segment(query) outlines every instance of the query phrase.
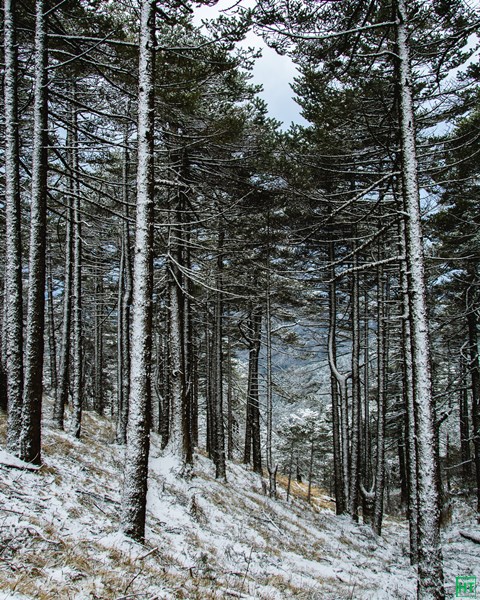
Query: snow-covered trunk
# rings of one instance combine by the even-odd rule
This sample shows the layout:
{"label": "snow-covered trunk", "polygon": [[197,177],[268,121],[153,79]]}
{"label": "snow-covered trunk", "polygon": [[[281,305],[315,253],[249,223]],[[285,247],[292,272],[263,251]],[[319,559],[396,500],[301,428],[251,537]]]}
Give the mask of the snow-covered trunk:
{"label": "snow-covered trunk", "polygon": [[130,365],[130,315],[132,287],[130,244],[129,213],[128,205],[129,201],[128,185],[129,173],[128,128],[126,126],[124,137],[124,147],[122,167],[122,200],[124,207],[124,218],[120,234],[121,255],[120,259],[117,304],[118,319],[117,324],[117,403],[116,426],[116,441],[120,444],[126,444],[126,433],[128,418],[128,408]]}
{"label": "snow-covered trunk", "polygon": [[[192,460],[193,448],[198,445],[198,398],[194,335],[194,324],[192,310],[192,300],[194,293],[194,286],[190,277],[185,274],[183,278],[183,284],[185,291],[183,295],[184,315],[183,333],[184,337],[185,389],[185,426],[187,430],[190,460]],[[192,270],[191,244],[191,224],[194,220],[192,215],[188,210],[187,198],[182,194],[183,202],[182,206],[183,222],[182,228],[183,232],[182,259],[187,274]]]}
{"label": "snow-covered trunk", "polygon": [[273,383],[272,360],[272,326],[270,281],[268,280],[266,295],[266,312],[265,316],[266,338],[266,399],[267,403],[266,410],[266,463],[269,479],[269,496],[275,498],[277,493],[276,488],[276,482],[277,468],[274,464],[273,455],[273,442],[272,438],[273,430]]}
{"label": "snow-covered trunk", "polygon": [[47,309],[48,329],[49,362],[50,374],[50,387],[54,397],[54,402],[57,402],[58,388],[57,350],[55,327],[54,305],[53,286],[53,277],[51,256],[49,255],[47,271],[47,293],[48,305]]}
{"label": "snow-covered trunk", "polygon": [[[70,379],[71,318],[72,308],[72,292],[73,242],[73,209],[72,209],[75,186],[74,182],[73,165],[70,159],[70,166],[72,171],[69,177],[69,193],[66,195],[65,202],[68,206],[66,218],[65,231],[65,258],[63,292],[63,314],[61,340],[61,350],[59,374],[58,390],[55,401],[53,415],[53,421],[56,427],[64,429],[64,413],[68,398]],[[70,129],[67,135],[67,145],[70,146],[72,142],[72,134]],[[69,153],[70,158],[73,154]]]}
{"label": "snow-covered trunk", "polygon": [[251,303],[246,337],[248,344],[248,351],[249,355],[248,368],[247,402],[245,439],[244,450],[244,463],[248,464],[252,463],[253,470],[258,473],[262,473],[260,425],[259,384],[259,359],[261,344],[261,336],[262,306]]}
{"label": "snow-covered trunk", "polygon": [[153,174],[154,128],[154,59],[155,37],[155,0],[142,0],[141,6],[139,51],[138,124],[138,154],[133,281],[131,357],[129,408],[121,520],[123,532],[141,542],[145,536],[146,500],[147,496],[151,391],[151,352],[152,346],[153,226],[154,180]]}
{"label": "snow-covered trunk", "polygon": [[19,143],[17,97],[17,53],[15,22],[15,0],[4,0],[4,47],[5,59],[4,88],[5,126],[5,203],[6,241],[5,245],[6,265],[5,273],[6,281],[7,324],[6,329],[6,366],[8,407],[7,426],[7,450],[13,454],[20,455],[20,448],[22,417],[23,385],[23,333],[21,231],[20,193],[19,182]]}
{"label": "snow-covered trunk", "polygon": [[[400,261],[400,289],[402,301],[402,328],[403,386],[402,390],[405,414],[405,440],[407,481],[408,487],[407,510],[409,525],[410,551],[410,562],[415,565],[418,561],[418,509],[417,486],[417,454],[415,424],[414,396],[412,376],[412,362],[409,307],[407,265],[405,260]],[[399,228],[399,256],[405,256],[405,223],[401,220]]]}
{"label": "snow-covered trunk", "polygon": [[227,366],[228,370],[227,375],[227,456],[228,460],[233,460],[234,440],[233,431],[234,427],[233,418],[233,375],[232,354],[231,339],[228,335],[227,350]]}
{"label": "snow-covered trunk", "polygon": [[126,441],[126,426],[127,422],[123,417],[126,396],[124,392],[123,365],[124,348],[122,336],[124,312],[123,307],[124,282],[125,274],[124,272],[125,256],[123,233],[119,233],[119,239],[120,257],[117,296],[117,341],[116,339],[117,353],[116,369],[117,381],[116,410],[116,442],[123,445]]}
{"label": "snow-covered trunk", "polygon": [[329,366],[331,374],[332,417],[333,437],[334,463],[336,510],[336,514],[344,514],[346,510],[345,480],[344,479],[341,431],[340,400],[337,377],[338,371],[336,367],[336,323],[337,317],[335,269],[333,265],[334,261],[334,242],[329,242],[329,261],[331,265],[330,271],[329,296],[329,315],[328,348]]}
{"label": "snow-covered trunk", "polygon": [[407,12],[404,0],[397,0],[397,25],[396,30],[399,59],[399,89],[401,148],[401,160],[405,209],[405,239],[408,270],[409,313],[412,354],[412,367],[417,448],[418,541],[418,574],[417,595],[420,600],[439,600],[445,597],[439,523],[440,518],[435,446],[434,419],[430,362],[430,349],[427,318],[423,244],[420,215],[420,200],[418,182],[418,171],[415,138],[415,122],[412,98],[412,77],[410,63],[407,23]]}
{"label": "snow-covered trunk", "polygon": [[[180,287],[180,273],[174,261],[171,257],[168,266],[169,328],[170,382],[170,394],[171,394],[169,439],[165,451],[175,457],[183,464],[186,460],[186,441],[184,433],[185,424],[184,379],[183,350],[183,341]],[[173,252],[172,245],[169,252]]]}
{"label": "snow-covered trunk", "polygon": [[370,359],[369,336],[369,316],[368,312],[369,296],[369,290],[365,288],[364,311],[364,371],[363,384],[364,392],[363,415],[362,444],[362,462],[361,481],[362,503],[362,515],[364,523],[372,524],[373,508],[373,503],[371,497],[374,494],[371,492],[373,476],[372,461],[372,450],[371,446],[372,440],[371,431],[369,398],[370,392],[370,372],[369,365]]}
{"label": "snow-covered trunk", "polygon": [[360,370],[360,322],[359,299],[359,289],[358,260],[355,244],[354,249],[351,302],[352,308],[352,349],[351,358],[352,380],[352,394],[351,407],[352,419],[350,437],[351,442],[350,463],[349,497],[348,512],[351,517],[358,522],[359,486],[360,468],[360,441],[361,419],[361,393]]}
{"label": "snow-covered trunk", "polygon": [[216,293],[215,312],[215,403],[214,407],[215,413],[215,456],[216,478],[226,480],[225,438],[224,427],[223,404],[223,291],[223,260],[224,231],[220,222],[218,228],[217,251]]}
{"label": "snow-covered trunk", "polygon": [[167,334],[163,335],[157,346],[158,352],[160,352],[163,360],[160,360],[159,369],[158,391],[159,395],[158,401],[159,421],[158,431],[162,439],[162,449],[165,448],[168,442],[170,423],[171,390],[170,381],[170,361],[168,344],[167,340],[169,327],[168,311],[166,310],[164,315],[165,327]]}
{"label": "snow-covered trunk", "polygon": [[260,305],[254,307],[252,316],[253,336],[251,352],[252,352],[252,366],[251,387],[249,395],[249,401],[251,401],[252,417],[252,465],[255,472],[261,474],[262,470],[261,442],[260,419],[259,382],[259,359],[261,343],[261,335],[262,309]]}
{"label": "snow-covered trunk", "polygon": [[206,406],[206,448],[209,458],[213,460],[214,447],[215,441],[214,436],[215,426],[214,422],[215,416],[213,406],[214,402],[213,398],[214,394],[213,377],[214,372],[213,363],[212,341],[211,328],[210,315],[208,299],[207,293],[205,328],[204,339],[205,337],[205,376],[206,380],[205,384]]}
{"label": "snow-covered trunk", "polygon": [[473,439],[474,449],[474,460],[477,489],[477,511],[480,515],[480,364],[478,348],[477,316],[475,305],[469,307],[467,315],[470,368],[471,383]]}
{"label": "snow-covered trunk", "polygon": [[[461,454],[462,473],[465,481],[467,482],[471,480],[472,474],[472,458],[470,444],[470,428],[468,402],[468,389],[466,385],[463,385],[460,390],[458,398],[459,408],[459,427]],[[460,357],[460,366],[461,382],[466,381],[467,371],[464,357]]]}
{"label": "snow-covered trunk", "polygon": [[310,441],[310,456],[309,460],[308,479],[307,502],[311,502],[312,481],[313,477],[314,454],[315,448],[315,439],[312,433],[312,437]]}
{"label": "snow-covered trunk", "polygon": [[385,439],[386,417],[385,376],[386,359],[385,326],[385,304],[386,300],[385,291],[385,282],[383,270],[379,265],[377,276],[377,437],[377,445],[375,475],[375,496],[373,510],[372,528],[377,535],[381,535],[384,506],[385,476]]}
{"label": "snow-covered trunk", "polygon": [[[73,226],[73,252],[72,275],[72,367],[71,379],[72,410],[69,428],[70,434],[76,438],[80,438],[83,403],[83,374],[82,303],[82,218],[80,207],[80,188],[78,178],[78,133],[77,110],[73,105],[72,110],[72,159],[71,163],[74,171]],[[74,89],[74,99],[77,93]]]}
{"label": "snow-covered trunk", "polygon": [[43,390],[44,338],[45,318],[46,231],[47,163],[47,56],[45,12],[45,0],[36,0],[35,49],[35,68],[33,121],[33,141],[31,195],[28,301],[26,332],[24,394],[22,412],[22,427],[21,456],[24,461],[41,464],[41,417]]}

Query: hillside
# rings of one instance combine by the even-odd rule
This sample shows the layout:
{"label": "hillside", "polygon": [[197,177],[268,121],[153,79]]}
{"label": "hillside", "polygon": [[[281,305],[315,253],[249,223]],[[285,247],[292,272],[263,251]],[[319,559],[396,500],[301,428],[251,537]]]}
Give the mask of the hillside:
{"label": "hillside", "polygon": [[[294,598],[331,600],[374,598],[413,598],[415,594],[415,574],[408,562],[407,524],[392,518],[385,521],[385,536],[378,540],[367,526],[352,524],[348,519],[335,517],[328,499],[317,494],[312,507],[297,494],[288,505],[282,489],[278,501],[265,496],[260,478],[237,464],[228,464],[228,484],[215,481],[213,465],[203,455],[196,454],[193,472],[187,480],[174,475],[174,465],[162,458],[157,437],[152,436],[146,546],[136,544],[118,533],[123,449],[114,444],[111,422],[87,411],[84,415],[83,437],[78,441],[45,425],[44,442],[44,465],[37,472],[0,465],[0,599],[117,599],[166,599],[251,598],[267,600]],[[444,532],[447,589],[454,595],[455,576],[470,573],[480,575],[478,546],[459,537],[460,512],[455,508],[453,522]],[[473,513],[463,505],[461,523],[464,530],[474,523]],[[1,416],[1,444],[5,434],[5,417]],[[1,462],[12,462],[4,451],[0,453]]]}

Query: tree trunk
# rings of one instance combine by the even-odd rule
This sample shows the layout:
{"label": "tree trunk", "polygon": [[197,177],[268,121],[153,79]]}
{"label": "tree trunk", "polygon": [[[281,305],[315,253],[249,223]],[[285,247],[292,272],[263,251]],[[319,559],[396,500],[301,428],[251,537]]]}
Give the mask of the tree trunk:
{"label": "tree trunk", "polygon": [[460,363],[461,380],[462,384],[458,399],[459,405],[459,419],[460,435],[461,453],[462,473],[464,480],[464,482],[468,484],[472,477],[472,459],[470,443],[470,430],[468,402],[468,390],[466,382],[466,366],[464,358],[462,356]]}
{"label": "tree trunk", "polygon": [[18,457],[21,450],[20,446],[22,422],[23,382],[23,322],[21,221],[19,174],[19,144],[17,90],[17,51],[15,21],[15,0],[4,0],[4,52],[5,56],[4,89],[5,133],[5,200],[6,238],[5,250],[6,260],[5,276],[6,327],[6,368],[8,407],[7,424],[7,450]]}
{"label": "tree trunk", "polygon": [[22,431],[21,458],[26,462],[41,465],[41,426],[43,386],[45,308],[46,238],[47,155],[47,56],[45,10],[44,0],[36,0],[35,51],[34,116],[30,225],[29,279],[28,292],[28,308],[26,332],[25,372],[22,423]]}
{"label": "tree trunk", "polygon": [[332,410],[335,483],[336,505],[336,513],[340,515],[346,513],[348,501],[348,446],[346,438],[347,427],[345,410],[342,410],[342,404],[346,399],[345,395],[346,391],[345,376],[338,372],[336,361],[336,325],[337,315],[335,270],[333,265],[335,257],[333,240],[329,245],[329,261],[331,265],[330,272],[329,297],[329,320],[328,343],[328,357],[331,376]]}
{"label": "tree trunk", "polygon": [[95,292],[94,315],[94,348],[93,371],[93,409],[100,415],[104,415],[105,403],[103,385],[103,277],[101,271],[101,266],[97,260],[95,276]]}
{"label": "tree trunk", "polygon": [[[73,248],[74,228],[73,205],[75,188],[73,171],[74,167],[73,162],[70,158],[69,192],[66,196],[66,202],[68,205],[65,228],[65,259],[63,293],[63,317],[62,326],[60,363],[58,389],[54,406],[53,417],[54,424],[60,429],[64,429],[64,413],[68,398],[70,375],[71,324],[72,304],[73,262]],[[73,135],[71,129],[67,133],[67,144],[69,147],[72,143]],[[72,157],[72,152],[69,152],[69,156]]]}
{"label": "tree trunk", "polygon": [[232,372],[233,368],[232,363],[231,340],[229,335],[228,339],[227,360],[228,373],[227,376],[227,456],[228,460],[233,460],[234,441],[233,434],[234,425],[233,420],[233,376]]}
{"label": "tree trunk", "polygon": [[247,397],[247,408],[244,463],[250,464],[250,456],[252,462],[253,470],[261,475],[262,471],[260,425],[259,386],[259,358],[261,342],[261,323],[262,317],[261,306],[253,305],[250,310],[248,329],[249,357],[249,367]]}
{"label": "tree trunk", "polygon": [[477,510],[480,519],[480,365],[478,348],[477,316],[475,303],[469,303],[467,316],[468,332],[471,385],[472,407],[473,440],[475,473],[476,477],[477,499]]}
{"label": "tree trunk", "polygon": [[155,45],[155,0],[142,0],[141,5],[139,52],[138,125],[138,154],[133,285],[131,355],[129,408],[121,520],[123,531],[137,541],[143,541],[145,536],[146,502],[148,479],[148,470],[151,391],[152,316],[153,262],[152,250],[153,230],[154,178],[153,167],[154,117],[154,67]]}
{"label": "tree trunk", "polygon": [[273,444],[272,440],[273,428],[273,392],[272,369],[272,335],[271,310],[270,285],[268,282],[266,293],[266,351],[267,355],[266,374],[266,384],[267,406],[266,411],[267,415],[266,432],[266,463],[269,479],[269,496],[274,499],[277,493],[276,488],[276,481],[277,467],[273,461]]}
{"label": "tree trunk", "polygon": [[57,353],[55,326],[53,287],[53,276],[51,259],[50,255],[49,260],[47,278],[47,288],[48,308],[47,312],[48,318],[48,334],[49,356],[50,378],[50,388],[54,398],[54,406],[57,401],[58,389]]}
{"label": "tree trunk", "polygon": [[220,224],[219,225],[217,248],[218,255],[217,262],[215,318],[215,401],[214,405],[215,415],[215,452],[216,478],[226,480],[225,443],[223,412],[223,296],[222,292],[223,284],[223,252],[224,232]]}
{"label": "tree trunk", "polygon": [[352,419],[350,437],[351,442],[350,463],[349,500],[348,509],[349,515],[358,522],[359,487],[360,465],[361,396],[360,369],[360,325],[359,302],[359,285],[357,268],[358,262],[356,251],[356,247],[353,247],[354,252],[351,302],[352,306],[352,352],[351,356],[352,374]]}
{"label": "tree trunk", "polygon": [[436,463],[431,372],[430,367],[430,349],[427,320],[423,246],[420,216],[420,203],[415,138],[415,121],[412,97],[412,84],[405,0],[397,0],[397,25],[396,30],[399,64],[401,159],[405,213],[406,252],[408,268],[409,315],[412,350],[412,367],[417,448],[418,538],[418,570],[417,597],[422,600],[441,600],[445,596],[440,536],[438,483],[436,477]]}
{"label": "tree trunk", "polygon": [[384,506],[385,476],[385,437],[386,415],[385,378],[386,355],[385,332],[385,304],[386,300],[385,285],[383,270],[380,266],[378,270],[377,288],[378,292],[377,297],[377,312],[378,316],[377,327],[377,441],[377,451],[375,475],[375,497],[373,511],[373,520],[372,524],[374,532],[378,535],[381,535]]}
{"label": "tree trunk", "polygon": [[[82,219],[80,208],[80,192],[78,179],[76,177],[74,187],[73,210],[73,253],[72,276],[72,374],[71,378],[72,398],[72,412],[70,426],[70,433],[76,438],[80,438],[83,403],[83,374],[82,303]],[[77,109],[72,106],[72,161],[74,176],[78,174],[78,168]],[[74,90],[74,99],[77,94]]]}
{"label": "tree trunk", "polygon": [[117,346],[118,350],[117,365],[117,416],[116,439],[118,444],[125,444],[128,419],[128,407],[130,376],[130,330],[132,294],[132,283],[129,214],[128,205],[129,201],[128,184],[130,159],[128,149],[128,128],[126,128],[124,138],[124,151],[122,169],[122,201],[124,205],[124,219],[121,232],[121,255],[119,271],[119,283],[117,309],[118,313],[117,330]]}

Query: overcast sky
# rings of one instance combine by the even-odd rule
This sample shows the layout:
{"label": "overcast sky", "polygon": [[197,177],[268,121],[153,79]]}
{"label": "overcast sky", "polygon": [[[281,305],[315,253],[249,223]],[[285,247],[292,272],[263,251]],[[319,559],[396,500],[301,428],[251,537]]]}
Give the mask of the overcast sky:
{"label": "overcast sky", "polygon": [[[263,86],[263,91],[260,95],[267,102],[270,116],[282,122],[285,130],[292,123],[305,124],[306,122],[300,115],[299,107],[293,99],[293,93],[290,86],[296,73],[296,67],[288,57],[279,55],[264,44],[263,40],[251,32],[241,46],[253,46],[262,48],[262,57],[258,59],[253,71],[253,82]],[[233,0],[221,0],[213,7],[203,6],[195,9],[195,21],[199,23],[203,19],[215,18],[220,11],[240,3]],[[242,5],[246,6],[251,0],[241,0]]]}

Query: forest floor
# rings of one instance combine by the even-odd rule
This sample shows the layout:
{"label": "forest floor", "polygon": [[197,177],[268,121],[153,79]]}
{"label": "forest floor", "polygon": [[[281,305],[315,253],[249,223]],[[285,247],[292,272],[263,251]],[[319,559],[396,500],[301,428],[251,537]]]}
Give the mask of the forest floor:
{"label": "forest floor", "polygon": [[[0,449],[0,463],[0,600],[42,599],[153,600],[180,598],[201,600],[237,598],[268,600],[295,598],[308,600],[375,599],[415,599],[415,571],[408,561],[408,529],[404,519],[386,518],[382,538],[376,537],[368,526],[355,524],[347,518],[335,516],[330,500],[317,491],[312,505],[305,502],[303,489],[297,485],[288,503],[282,487],[276,500],[266,497],[261,478],[238,464],[228,463],[228,483],[215,481],[212,462],[200,454],[195,455],[193,472],[187,479],[176,476],[173,464],[161,456],[157,435],[152,435],[146,544],[138,545],[119,533],[123,448],[113,443],[114,433],[111,422],[86,411],[81,440],[74,440],[66,433],[53,430],[46,421],[44,427],[44,465],[37,471],[14,468],[15,460]],[[451,520],[443,532],[447,598],[455,598],[455,576],[475,575],[480,579],[480,547],[459,536],[458,529],[478,531],[473,510],[465,502],[454,505]],[[0,448],[5,446],[5,416],[0,415]]]}

